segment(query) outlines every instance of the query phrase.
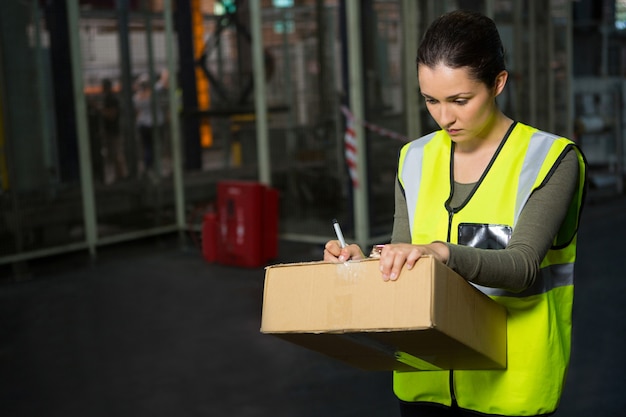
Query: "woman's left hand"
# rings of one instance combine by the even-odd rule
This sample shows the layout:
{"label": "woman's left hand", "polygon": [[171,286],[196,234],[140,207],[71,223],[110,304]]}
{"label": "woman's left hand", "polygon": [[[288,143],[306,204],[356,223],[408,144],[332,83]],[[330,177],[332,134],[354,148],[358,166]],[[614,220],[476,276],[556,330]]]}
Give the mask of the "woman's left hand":
{"label": "woman's left hand", "polygon": [[395,244],[388,244],[383,247],[380,258],[380,270],[384,281],[397,280],[404,265],[411,270],[419,258],[425,255],[430,255],[443,263],[447,262],[449,255],[449,249],[443,242],[434,242],[426,245],[415,245],[403,243]]}

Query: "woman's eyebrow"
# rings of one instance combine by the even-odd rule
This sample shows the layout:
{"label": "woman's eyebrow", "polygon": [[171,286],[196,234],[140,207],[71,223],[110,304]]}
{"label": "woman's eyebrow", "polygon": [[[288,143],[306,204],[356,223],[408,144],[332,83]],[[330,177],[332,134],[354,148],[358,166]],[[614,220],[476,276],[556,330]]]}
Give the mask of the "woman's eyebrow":
{"label": "woman's eyebrow", "polygon": [[[459,93],[458,93],[445,97],[446,100],[453,100],[458,98],[461,96],[465,95],[469,95],[472,93],[466,92],[461,92]],[[432,99],[436,99],[435,98],[427,94],[422,92],[421,95],[426,98]]]}

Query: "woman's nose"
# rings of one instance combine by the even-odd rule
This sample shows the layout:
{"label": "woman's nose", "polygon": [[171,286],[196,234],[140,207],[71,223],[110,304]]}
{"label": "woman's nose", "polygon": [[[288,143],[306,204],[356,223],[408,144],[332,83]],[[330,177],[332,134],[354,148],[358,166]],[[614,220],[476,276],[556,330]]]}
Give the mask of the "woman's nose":
{"label": "woman's nose", "polygon": [[444,104],[440,106],[439,117],[439,123],[442,127],[446,127],[452,124],[455,120],[455,115],[453,109],[451,109],[449,105]]}

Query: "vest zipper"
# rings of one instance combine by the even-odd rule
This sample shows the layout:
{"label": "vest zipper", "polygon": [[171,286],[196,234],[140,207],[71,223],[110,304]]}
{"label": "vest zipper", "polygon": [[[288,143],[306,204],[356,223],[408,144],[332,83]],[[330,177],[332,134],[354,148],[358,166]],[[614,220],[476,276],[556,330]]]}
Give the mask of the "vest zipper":
{"label": "vest zipper", "polygon": [[454,211],[446,205],[446,209],[448,213],[448,222],[447,233],[446,242],[450,243],[451,235],[451,231],[453,219]]}
{"label": "vest zipper", "polygon": [[450,369],[449,374],[449,385],[451,400],[451,407],[456,409],[457,405],[456,397],[454,389],[454,371]]}
{"label": "vest zipper", "polygon": [[[449,388],[451,400],[451,405],[454,409],[457,405],[456,397],[454,389],[454,375],[453,370],[449,370]],[[454,209],[450,208],[448,204],[446,204],[446,209],[448,213],[448,222],[447,235],[446,242],[450,243],[453,218],[454,214]]]}

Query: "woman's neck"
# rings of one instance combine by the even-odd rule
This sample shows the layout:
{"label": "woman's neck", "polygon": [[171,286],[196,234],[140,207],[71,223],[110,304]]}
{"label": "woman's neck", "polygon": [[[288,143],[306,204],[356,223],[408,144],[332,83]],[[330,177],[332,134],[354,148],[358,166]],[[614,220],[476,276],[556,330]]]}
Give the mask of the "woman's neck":
{"label": "woman's neck", "polygon": [[500,143],[513,122],[514,121],[499,111],[494,116],[492,120],[483,130],[482,134],[473,140],[455,144],[455,154],[470,154],[488,152],[495,152]]}
{"label": "woman's neck", "polygon": [[500,113],[501,117],[497,119],[487,135],[471,143],[455,144],[454,151],[454,181],[465,184],[474,183],[478,181],[491,161],[493,157],[505,136],[513,121],[509,118]]}

